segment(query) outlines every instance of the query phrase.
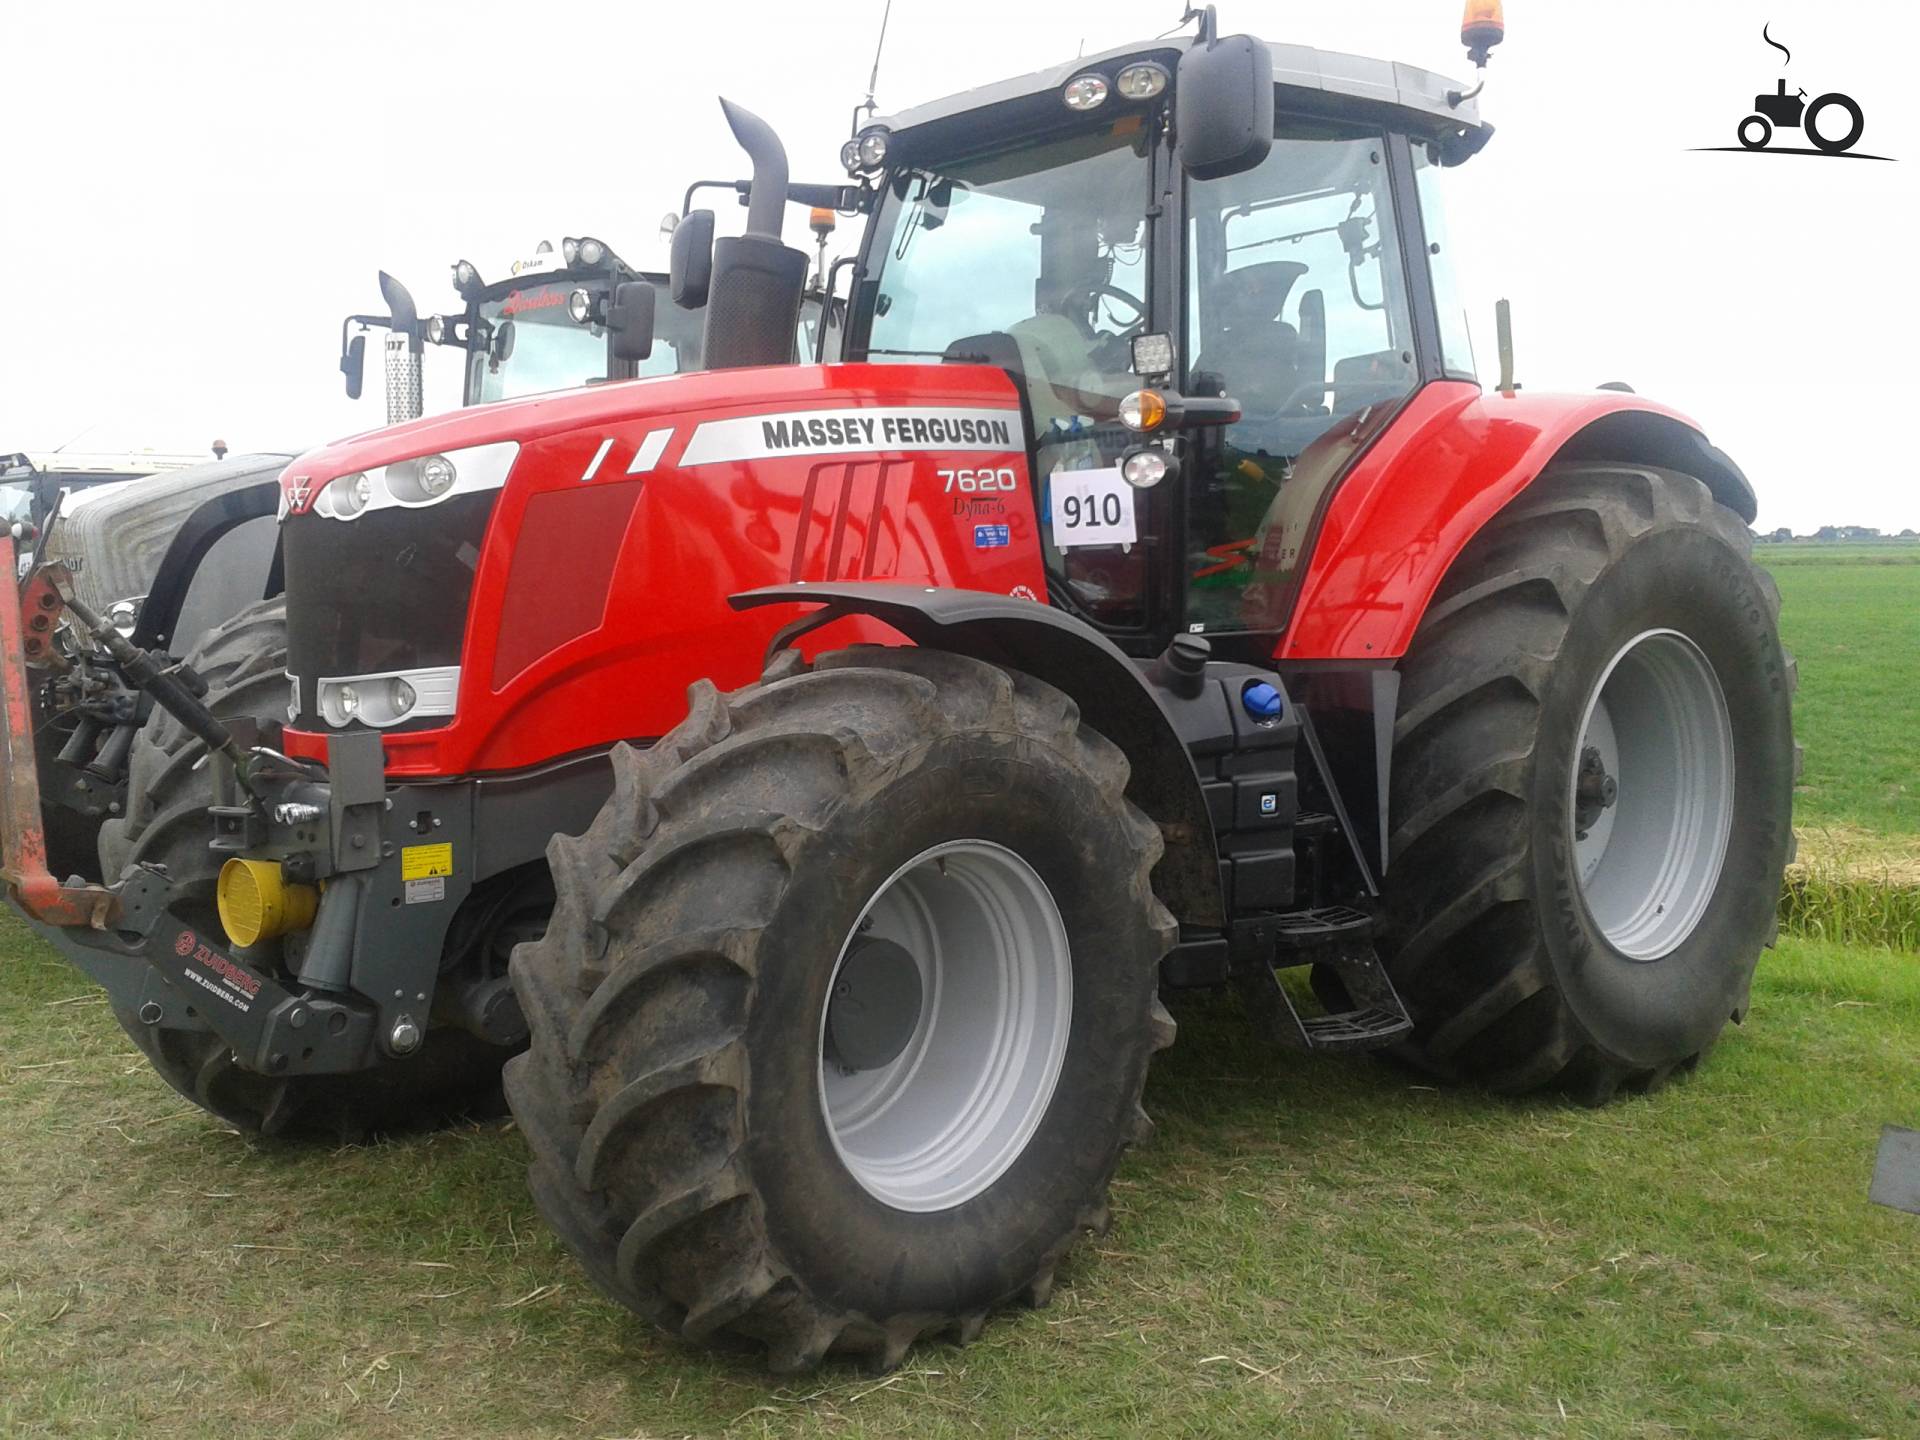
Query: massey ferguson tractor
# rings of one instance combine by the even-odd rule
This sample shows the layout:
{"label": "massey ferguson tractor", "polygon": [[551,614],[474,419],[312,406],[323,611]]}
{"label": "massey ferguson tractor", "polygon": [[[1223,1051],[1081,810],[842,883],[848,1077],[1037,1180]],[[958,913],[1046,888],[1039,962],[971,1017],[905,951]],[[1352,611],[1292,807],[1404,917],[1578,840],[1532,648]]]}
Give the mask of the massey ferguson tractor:
{"label": "massey ferguson tractor", "polygon": [[[167,1082],[243,1131],[392,1123],[481,1091],[504,1071],[540,1209],[605,1292],[688,1341],[759,1347],[779,1371],[846,1354],[889,1367],[921,1336],[973,1337],[996,1306],[1046,1302],[1063,1253],[1106,1220],[1115,1165],[1150,1130],[1140,1097],[1150,1059],[1175,1038],[1162,991],[1232,985],[1271,1042],[1317,1053],[1383,1049],[1441,1079],[1601,1102],[1689,1071],[1744,1011],[1787,859],[1794,748],[1774,589],[1748,559],[1754,496],[1740,470],[1682,415],[1620,389],[1561,396],[1477,384],[1441,215],[1450,174],[1489,141],[1471,96],[1426,71],[1215,32],[1210,11],[1194,32],[1113,50],[864,124],[846,148],[844,202],[866,215],[839,364],[790,363],[808,257],[779,238],[787,160],[767,125],[725,106],[756,174],[746,234],[718,240],[693,216],[675,232],[673,298],[703,308],[706,370],[466,408],[310,451],[282,477],[284,591],[173,665],[122,639],[46,568],[6,607],[7,877],[19,908],[92,978]],[[154,704],[94,874],[57,877],[42,862],[26,695],[59,624],[90,630]]]}

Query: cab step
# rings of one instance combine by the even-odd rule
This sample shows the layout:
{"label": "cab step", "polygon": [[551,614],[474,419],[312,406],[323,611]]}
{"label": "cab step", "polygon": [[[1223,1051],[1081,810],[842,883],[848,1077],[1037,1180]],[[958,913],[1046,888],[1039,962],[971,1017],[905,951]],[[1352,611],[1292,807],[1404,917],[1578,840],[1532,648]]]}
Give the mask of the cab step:
{"label": "cab step", "polygon": [[[1395,1043],[1412,1031],[1413,1024],[1371,942],[1373,917],[1346,907],[1326,907],[1275,917],[1272,932],[1275,947],[1270,963],[1244,968],[1236,978],[1258,1029],[1268,1040],[1287,1048],[1310,1052],[1342,1052],[1378,1049]],[[1302,1015],[1280,977],[1279,970],[1303,965],[1325,965],[1338,979],[1352,1006],[1339,1012]]]}

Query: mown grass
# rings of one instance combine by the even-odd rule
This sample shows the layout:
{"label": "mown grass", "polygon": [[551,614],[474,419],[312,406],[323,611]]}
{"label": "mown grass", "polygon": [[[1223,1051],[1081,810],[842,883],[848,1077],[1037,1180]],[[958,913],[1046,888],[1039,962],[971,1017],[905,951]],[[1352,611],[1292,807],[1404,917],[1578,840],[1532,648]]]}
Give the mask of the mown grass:
{"label": "mown grass", "polygon": [[1914,1122],[1914,1055],[1920,1052],[1920,960],[1790,941],[1763,967],[1751,1017],[1689,1082],[1597,1112],[1435,1090],[1378,1064],[1313,1061],[1259,1049],[1227,1001],[1191,1006],[1148,1091],[1160,1135],[1121,1167],[1114,1230],[1070,1261],[1051,1309],[1001,1316],[974,1347],[922,1346],[892,1378],[833,1368],[801,1382],[772,1382],[747,1360],[685,1351],[598,1297],[531,1211],[521,1138],[501,1121],[365,1146],[254,1147],[188,1106],[153,1077],[84,982],[8,918],[0,922],[0,1099],[6,1107],[0,1190],[0,1435],[277,1436],[1084,1435],[1912,1436],[1920,1409],[1920,1219],[1870,1206],[1864,1196],[1882,1121]]}

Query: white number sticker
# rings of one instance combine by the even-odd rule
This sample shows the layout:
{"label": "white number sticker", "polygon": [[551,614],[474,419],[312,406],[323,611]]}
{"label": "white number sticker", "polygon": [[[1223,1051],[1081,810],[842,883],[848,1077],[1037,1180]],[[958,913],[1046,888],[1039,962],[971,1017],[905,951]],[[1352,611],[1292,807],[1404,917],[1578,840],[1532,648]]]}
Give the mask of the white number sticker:
{"label": "white number sticker", "polygon": [[1055,547],[1061,550],[1079,546],[1130,544],[1136,541],[1135,488],[1126,483],[1117,467],[1102,469],[1055,471],[1050,477],[1050,526]]}

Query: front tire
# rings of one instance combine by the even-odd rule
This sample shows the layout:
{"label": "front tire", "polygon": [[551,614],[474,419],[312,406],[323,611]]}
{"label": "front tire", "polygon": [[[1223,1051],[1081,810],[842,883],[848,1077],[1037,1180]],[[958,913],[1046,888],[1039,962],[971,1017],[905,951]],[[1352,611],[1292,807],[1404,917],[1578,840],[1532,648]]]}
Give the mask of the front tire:
{"label": "front tire", "polygon": [[1697,1063],[1728,1020],[1742,1018],[1757,957],[1775,936],[1777,900],[1791,840],[1793,667],[1777,640],[1778,591],[1751,561],[1748,530],[1694,478],[1670,472],[1586,463],[1555,465],[1469,544],[1435,598],[1403,663],[1391,791],[1387,966],[1417,1026],[1402,1054],[1428,1070],[1514,1093],[1553,1087],[1598,1104],[1622,1089],[1647,1090]]}
{"label": "front tire", "polygon": [[649,751],[616,750],[616,793],[585,835],[550,846],[558,903],[544,940],[516,951],[512,969],[534,1040],[507,1071],[508,1098],[534,1152],[530,1183],[542,1211],[606,1293],[687,1340],[763,1346],[773,1369],[795,1371],[838,1352],[891,1368],[918,1336],[945,1331],[970,1339],[992,1308],[1016,1299],[1044,1303],[1059,1260],[1082,1231],[1105,1228],[1107,1184],[1124,1148],[1147,1131],[1139,1101],[1150,1054],[1173,1036],[1156,996],[1157,966],[1175,931],[1147,878],[1162,849],[1157,830],[1124,800],[1127,763],[1060,692],[1023,675],[936,651],[859,647],[801,671],[790,652],[766,681],[724,698],[704,682],[690,691],[690,718]]}

